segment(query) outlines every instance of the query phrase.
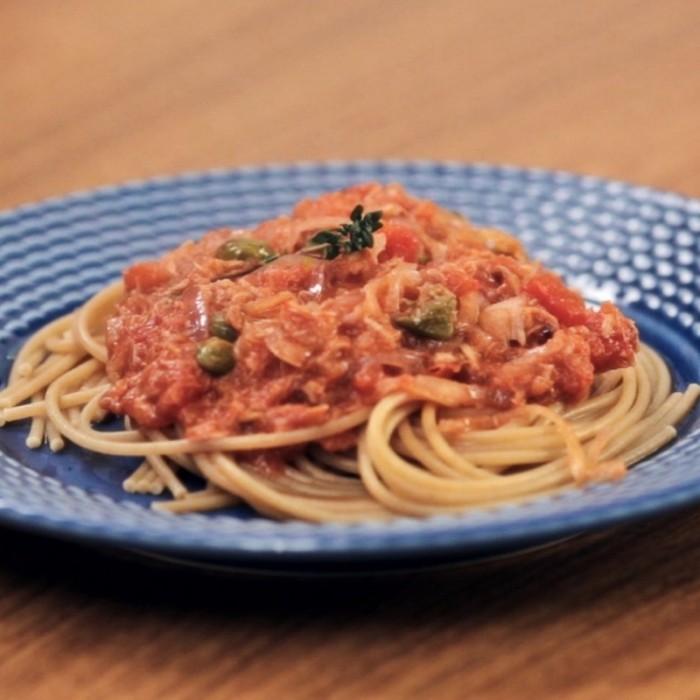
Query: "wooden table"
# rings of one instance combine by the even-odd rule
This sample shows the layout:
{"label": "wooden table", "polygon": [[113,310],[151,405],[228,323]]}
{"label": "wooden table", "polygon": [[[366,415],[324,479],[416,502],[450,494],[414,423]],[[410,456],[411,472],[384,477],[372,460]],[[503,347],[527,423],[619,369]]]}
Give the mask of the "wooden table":
{"label": "wooden table", "polygon": [[[276,161],[374,157],[479,160],[555,168],[615,178],[700,196],[698,162],[700,98],[700,5],[690,0],[595,0],[580,4],[553,0],[473,2],[285,2],[277,0],[69,3],[7,0],[0,14],[0,208],[82,188],[170,172]],[[694,699],[700,697],[700,513],[689,511],[579,539],[504,561],[403,575],[331,580],[223,577],[173,569],[121,555],[3,529],[0,538],[0,697],[9,699],[116,698],[457,698]]]}

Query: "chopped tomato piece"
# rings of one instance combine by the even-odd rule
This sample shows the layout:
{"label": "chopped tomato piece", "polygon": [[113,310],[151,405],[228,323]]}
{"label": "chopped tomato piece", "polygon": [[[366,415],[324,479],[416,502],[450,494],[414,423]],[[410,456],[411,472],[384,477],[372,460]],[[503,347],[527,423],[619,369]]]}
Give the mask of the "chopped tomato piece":
{"label": "chopped tomato piece", "polygon": [[400,258],[408,262],[416,262],[420,257],[423,250],[422,244],[416,233],[409,228],[398,224],[387,224],[380,230],[386,237],[386,246],[382,252],[378,256],[379,261],[382,262],[394,258]]}
{"label": "chopped tomato piece", "polygon": [[147,292],[165,284],[170,280],[171,274],[165,265],[159,261],[147,261],[138,263],[127,269],[124,273],[124,280],[127,290],[138,290],[143,292]]}
{"label": "chopped tomato piece", "polygon": [[587,317],[587,310],[582,296],[574,290],[567,287],[561,278],[554,273],[547,271],[540,271],[524,285],[524,291],[535,299],[548,311],[553,315],[565,326],[572,326],[585,324]]}
{"label": "chopped tomato piece", "polygon": [[588,339],[591,349],[591,358],[597,371],[602,371],[629,366],[634,363],[634,358],[639,346],[639,335],[635,324],[624,316],[611,302],[604,302],[601,306],[600,311],[589,311],[585,326],[592,332]]}

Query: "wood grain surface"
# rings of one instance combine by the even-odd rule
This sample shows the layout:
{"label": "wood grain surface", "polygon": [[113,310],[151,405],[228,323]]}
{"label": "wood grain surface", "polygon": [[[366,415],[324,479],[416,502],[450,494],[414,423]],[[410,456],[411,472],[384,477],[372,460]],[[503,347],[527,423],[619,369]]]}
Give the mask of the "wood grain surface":
{"label": "wood grain surface", "polygon": [[[594,0],[584,3],[538,0],[358,2],[167,0],[115,2],[0,0],[0,209],[103,184],[174,172],[270,162],[340,158],[429,158],[521,164],[611,177],[700,197],[700,42],[700,4],[689,0]],[[201,574],[143,560],[126,552],[99,551],[30,534],[0,529],[0,697],[4,699],[289,698],[523,698],[697,700],[700,690],[700,513],[686,511],[500,561],[399,575],[312,579]]]}

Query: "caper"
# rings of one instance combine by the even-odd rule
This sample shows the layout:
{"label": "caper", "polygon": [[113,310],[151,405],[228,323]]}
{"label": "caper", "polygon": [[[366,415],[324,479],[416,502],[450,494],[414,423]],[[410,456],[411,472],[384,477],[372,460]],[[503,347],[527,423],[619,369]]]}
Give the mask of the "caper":
{"label": "caper", "polygon": [[217,313],[212,316],[209,323],[209,332],[214,336],[229,342],[233,342],[237,339],[238,335],[236,331],[227,321],[223,313]]}
{"label": "caper", "polygon": [[264,242],[248,238],[234,238],[220,245],[216,252],[216,258],[224,260],[256,261],[260,263],[268,262],[276,257],[271,248]]}
{"label": "caper", "polygon": [[205,371],[212,375],[219,376],[227,373],[232,370],[235,364],[233,353],[233,345],[229,342],[217,337],[212,337],[199,344],[196,355],[197,361],[200,367]]}

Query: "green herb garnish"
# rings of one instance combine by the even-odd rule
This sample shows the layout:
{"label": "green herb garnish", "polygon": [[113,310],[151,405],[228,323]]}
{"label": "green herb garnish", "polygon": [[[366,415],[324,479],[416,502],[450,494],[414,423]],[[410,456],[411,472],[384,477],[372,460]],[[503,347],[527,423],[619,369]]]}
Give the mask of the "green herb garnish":
{"label": "green herb garnish", "polygon": [[375,211],[364,214],[362,205],[358,204],[350,214],[351,222],[332,229],[320,231],[311,237],[301,252],[306,255],[328,260],[334,259],[340,255],[355,252],[365,248],[371,248],[374,243],[373,233],[379,230],[383,225],[380,220],[382,215],[382,211]]}

